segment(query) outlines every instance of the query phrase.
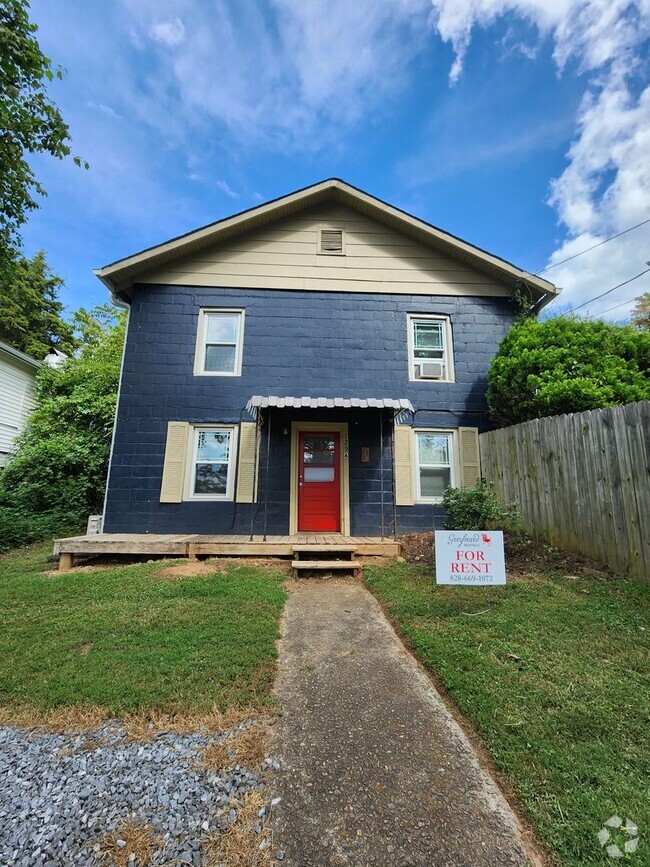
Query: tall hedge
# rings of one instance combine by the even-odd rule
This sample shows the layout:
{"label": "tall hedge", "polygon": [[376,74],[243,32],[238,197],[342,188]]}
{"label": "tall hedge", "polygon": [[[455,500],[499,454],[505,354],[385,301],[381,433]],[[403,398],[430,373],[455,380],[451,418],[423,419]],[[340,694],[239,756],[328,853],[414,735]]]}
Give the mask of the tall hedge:
{"label": "tall hedge", "polygon": [[650,398],[650,333],[604,322],[565,317],[559,317],[542,322],[529,318],[515,325],[502,341],[488,373],[488,402],[492,419],[498,426],[506,426],[536,418],[612,406]]}
{"label": "tall hedge", "polygon": [[89,314],[81,309],[75,316],[77,328],[82,332],[83,345],[80,351],[57,368],[42,367],[37,376],[36,395],[38,403],[14,449],[10,462],[0,473],[0,551],[42,538],[84,530],[88,514],[101,512],[113,424],[124,334],[124,322],[122,316],[115,324],[115,313],[106,307],[101,307]]}

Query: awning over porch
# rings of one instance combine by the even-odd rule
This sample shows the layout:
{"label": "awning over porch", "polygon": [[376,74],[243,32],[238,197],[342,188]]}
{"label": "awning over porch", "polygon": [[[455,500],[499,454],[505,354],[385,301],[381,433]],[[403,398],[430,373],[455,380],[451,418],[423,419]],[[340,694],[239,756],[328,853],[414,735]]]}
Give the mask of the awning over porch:
{"label": "awning over porch", "polygon": [[405,411],[414,412],[414,408],[408,399],[384,398],[366,398],[320,397],[270,396],[254,395],[249,401],[245,409],[256,418],[259,410],[270,407],[283,408],[305,408],[316,409],[343,408],[350,409],[355,408],[362,409],[373,408],[382,409],[387,408],[395,410],[399,413]]}

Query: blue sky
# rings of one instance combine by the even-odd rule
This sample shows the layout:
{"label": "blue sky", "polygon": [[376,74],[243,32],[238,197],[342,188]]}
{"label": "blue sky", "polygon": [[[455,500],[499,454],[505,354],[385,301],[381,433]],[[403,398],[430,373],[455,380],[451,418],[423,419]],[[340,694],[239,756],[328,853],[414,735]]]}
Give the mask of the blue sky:
{"label": "blue sky", "polygon": [[[649,0],[354,0],[103,0],[32,0],[32,13],[44,51],[68,71],[50,90],[71,128],[74,151],[90,162],[89,171],[38,156],[32,163],[49,194],[24,231],[26,250],[46,249],[51,266],[66,282],[63,300],[70,309],[106,301],[106,292],[91,270],[190,229],[334,175],[534,272],[650,217],[650,87],[648,83]],[[650,223],[546,274],[564,289],[558,307],[573,307],[643,270],[650,257]],[[581,311],[624,319],[630,305],[607,309],[650,289],[650,273]]]}

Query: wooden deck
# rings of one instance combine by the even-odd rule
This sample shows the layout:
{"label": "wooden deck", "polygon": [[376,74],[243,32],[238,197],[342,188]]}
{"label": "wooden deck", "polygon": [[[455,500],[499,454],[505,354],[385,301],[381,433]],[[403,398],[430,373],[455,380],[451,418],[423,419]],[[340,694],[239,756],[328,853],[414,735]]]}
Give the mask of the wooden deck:
{"label": "wooden deck", "polygon": [[251,539],[245,535],[149,534],[101,534],[72,537],[55,540],[54,554],[60,558],[60,567],[65,568],[72,566],[74,556],[115,555],[170,555],[190,557],[203,556],[247,556],[292,557],[296,546],[316,546],[336,552],[337,548],[349,550],[353,548],[358,556],[399,556],[401,548],[400,543],[393,539],[363,536],[350,537],[337,534],[298,534],[291,536],[268,535],[265,540],[258,534]]}

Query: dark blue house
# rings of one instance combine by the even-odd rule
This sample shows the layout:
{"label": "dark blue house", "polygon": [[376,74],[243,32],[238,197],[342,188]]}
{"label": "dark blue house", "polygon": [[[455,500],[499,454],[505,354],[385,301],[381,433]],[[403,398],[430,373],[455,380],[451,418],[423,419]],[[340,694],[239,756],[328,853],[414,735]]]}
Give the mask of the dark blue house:
{"label": "dark blue house", "polygon": [[300,532],[384,537],[432,528],[440,512],[440,500],[446,485],[472,485],[480,475],[478,432],[489,426],[485,396],[487,366],[517,313],[512,290],[526,293],[532,307],[540,308],[556,294],[555,286],[338,180],[327,180],[123,259],[96,272],[116,301],[130,310],[104,517],[104,533],[292,535]]}

